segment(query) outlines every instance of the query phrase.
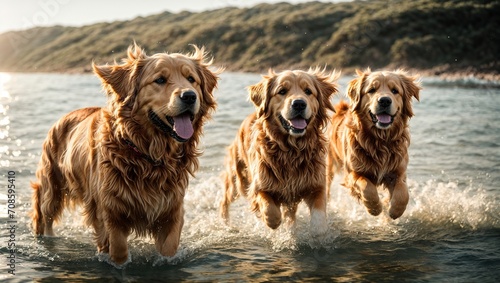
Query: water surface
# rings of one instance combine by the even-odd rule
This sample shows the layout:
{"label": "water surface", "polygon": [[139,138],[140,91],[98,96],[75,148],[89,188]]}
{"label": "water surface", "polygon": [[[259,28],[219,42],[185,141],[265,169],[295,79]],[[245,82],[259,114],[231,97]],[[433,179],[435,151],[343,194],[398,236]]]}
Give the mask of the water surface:
{"label": "water surface", "polygon": [[[319,243],[312,241],[308,230],[309,210],[302,204],[299,208],[296,228],[292,231],[282,228],[272,231],[263,225],[249,210],[248,202],[241,199],[231,205],[232,224],[228,227],[222,224],[218,215],[218,205],[223,192],[220,176],[226,147],[232,142],[240,123],[254,108],[247,99],[245,87],[259,82],[260,74],[224,73],[215,94],[219,105],[213,120],[206,125],[202,146],[205,152],[200,161],[201,167],[195,178],[191,180],[185,200],[185,221],[179,252],[172,258],[165,258],[158,255],[151,240],[131,237],[129,241],[132,262],[123,269],[117,269],[108,264],[105,258],[96,254],[91,229],[84,226],[78,211],[66,213],[63,222],[54,227],[58,237],[36,239],[30,229],[31,191],[29,183],[33,178],[41,152],[41,145],[49,129],[62,115],[77,108],[105,105],[106,101],[97,78],[91,75],[48,74],[17,74],[0,74],[0,173],[1,275],[2,281],[19,282],[29,281],[56,282],[63,280],[75,282],[251,281],[292,281],[385,282],[498,282],[500,278],[500,122],[500,89],[469,80],[453,82],[424,78],[420,102],[414,102],[415,117],[411,121],[412,140],[408,172],[410,195],[410,202],[404,215],[395,222],[383,216],[372,217],[335,180],[328,206],[328,236]],[[14,276],[9,274],[9,220],[16,220],[15,241],[17,249]],[[14,219],[9,219],[7,192],[9,170],[15,172],[16,202]],[[350,77],[340,79],[343,93]]]}

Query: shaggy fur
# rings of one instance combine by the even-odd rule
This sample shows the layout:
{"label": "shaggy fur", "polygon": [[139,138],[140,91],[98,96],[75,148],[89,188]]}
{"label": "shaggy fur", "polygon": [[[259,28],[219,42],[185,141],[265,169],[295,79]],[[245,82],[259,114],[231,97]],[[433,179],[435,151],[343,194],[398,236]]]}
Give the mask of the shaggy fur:
{"label": "shaggy fur", "polygon": [[229,221],[229,205],[241,195],[247,197],[251,202],[251,209],[272,229],[279,227],[284,216],[292,226],[299,201],[304,200],[310,208],[312,228],[321,233],[326,231],[326,221],[325,164],[327,144],[323,131],[329,118],[328,111],[333,109],[330,99],[337,90],[335,82],[339,75],[334,72],[328,74],[320,69],[305,71],[287,71],[280,73],[269,72],[258,84],[249,87],[250,100],[255,104],[257,111],[244,120],[233,144],[229,147],[226,162],[226,171],[224,175],[225,195],[221,203],[220,211],[222,218]]}
{"label": "shaggy fur", "polygon": [[127,237],[133,232],[140,236],[150,235],[154,238],[157,250],[164,256],[173,256],[178,248],[183,221],[183,201],[189,178],[198,169],[198,158],[201,153],[197,148],[203,125],[210,117],[216,106],[212,92],[217,84],[217,72],[209,71],[204,50],[194,46],[195,52],[189,55],[160,53],[148,56],[136,45],[129,48],[128,57],[120,64],[98,66],[93,64],[94,71],[101,80],[108,97],[108,107],[79,109],[66,115],[51,128],[43,145],[41,160],[36,174],[38,181],[33,183],[33,227],[36,235],[54,235],[52,222],[60,220],[64,208],[71,204],[82,205],[86,223],[94,228],[98,252],[108,253],[115,263],[124,263],[128,257]]}
{"label": "shaggy fur", "polygon": [[400,217],[405,211],[409,198],[406,180],[406,171],[409,159],[408,152],[410,137],[408,126],[409,119],[413,116],[411,101],[412,97],[419,99],[420,88],[415,78],[400,70],[393,72],[372,72],[368,69],[364,72],[357,71],[358,77],[349,83],[347,93],[350,99],[350,105],[343,101],[335,106],[336,112],[333,117],[328,135],[331,139],[327,163],[327,190],[329,190],[334,173],[343,171],[344,177],[342,185],[350,189],[353,195],[362,201],[371,215],[380,215],[382,207],[376,187],[384,187],[388,189],[390,196],[389,216],[394,219]]}

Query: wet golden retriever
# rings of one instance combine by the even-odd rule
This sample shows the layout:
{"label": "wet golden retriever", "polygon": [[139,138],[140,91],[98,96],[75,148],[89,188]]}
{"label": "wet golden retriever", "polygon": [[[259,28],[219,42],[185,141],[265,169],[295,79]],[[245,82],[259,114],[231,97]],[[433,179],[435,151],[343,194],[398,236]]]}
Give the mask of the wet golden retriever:
{"label": "wet golden retriever", "polygon": [[320,234],[326,231],[326,218],[325,165],[327,145],[324,129],[329,119],[328,110],[334,110],[330,100],[333,94],[337,92],[336,81],[338,75],[334,72],[328,73],[318,69],[306,71],[297,70],[278,73],[271,71],[259,83],[248,88],[250,99],[256,106],[256,111],[244,120],[234,142],[228,149],[224,178],[225,192],[220,208],[222,219],[229,220],[229,205],[241,195],[247,197],[251,202],[251,208],[270,228],[275,229],[282,223],[282,217],[293,225],[298,204],[304,199],[310,210],[311,216],[311,228]]}
{"label": "wet golden retriever", "polygon": [[205,121],[209,119],[216,106],[212,92],[217,85],[218,71],[210,71],[204,50],[194,46],[196,52],[187,55],[160,53],[148,56],[138,45],[129,47],[128,57],[120,64],[98,66],[93,64],[94,71],[101,80],[108,97],[108,106],[80,109],[66,115],[51,128],[44,143],[41,159],[36,175],[38,180],[33,183],[33,225],[36,235],[54,235],[53,222],[60,220],[63,209],[73,203],[83,206],[83,212],[87,224],[93,227],[98,251],[109,255],[113,263],[122,264],[128,259],[127,237],[133,232],[140,236],[150,235],[154,238],[157,250],[164,256],[173,256],[178,248],[183,221],[183,201],[189,178],[197,169],[200,152],[197,147]]}
{"label": "wet golden retriever", "polygon": [[408,126],[409,119],[414,115],[411,102],[413,97],[419,100],[420,87],[415,78],[400,70],[392,72],[386,71],[373,72],[369,69],[363,72],[357,71],[358,76],[348,84],[347,94],[350,100],[349,104],[343,101],[335,106],[336,112],[333,117],[328,133],[330,143],[327,166],[328,191],[335,172],[344,172],[343,186],[351,189],[352,194],[362,201],[371,215],[379,215],[382,210],[377,188],[384,187],[388,189],[390,196],[389,216],[394,219],[400,217],[405,211],[409,198],[406,172],[409,159],[408,152],[410,137]]}

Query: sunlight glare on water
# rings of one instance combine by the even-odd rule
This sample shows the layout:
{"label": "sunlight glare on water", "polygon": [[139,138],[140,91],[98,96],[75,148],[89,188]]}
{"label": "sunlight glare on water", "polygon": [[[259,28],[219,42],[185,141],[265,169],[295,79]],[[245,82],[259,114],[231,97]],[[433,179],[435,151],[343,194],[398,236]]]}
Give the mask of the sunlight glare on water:
{"label": "sunlight glare on water", "polygon": [[10,97],[9,93],[5,88],[5,84],[11,80],[11,75],[7,73],[0,73],[0,99],[4,99],[5,98],[10,99]]}

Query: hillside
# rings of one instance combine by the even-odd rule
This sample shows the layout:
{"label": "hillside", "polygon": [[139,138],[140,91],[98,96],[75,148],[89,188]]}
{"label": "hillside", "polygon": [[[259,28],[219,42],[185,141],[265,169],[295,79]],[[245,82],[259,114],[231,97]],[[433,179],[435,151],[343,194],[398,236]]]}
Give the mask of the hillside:
{"label": "hillside", "polygon": [[330,67],[339,69],[395,67],[423,70],[436,74],[447,72],[484,74],[498,76],[500,70],[500,1],[450,1],[419,0],[413,1],[390,0],[386,1],[358,1],[336,4],[315,2],[293,5],[285,3],[275,4],[263,4],[247,9],[227,8],[199,13],[182,12],[174,14],[167,12],[147,17],[140,17],[132,20],[97,24],[81,27],[65,27],[59,26],[29,29],[24,31],[8,32],[0,35],[0,71],[25,71],[76,72],[89,71],[91,62],[104,63],[123,57],[126,49],[135,39],[148,53],[190,51],[189,44],[205,45],[214,58],[216,65],[223,65],[229,70],[252,71],[261,72],[272,66],[278,69],[326,64]]}

